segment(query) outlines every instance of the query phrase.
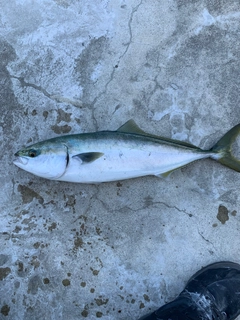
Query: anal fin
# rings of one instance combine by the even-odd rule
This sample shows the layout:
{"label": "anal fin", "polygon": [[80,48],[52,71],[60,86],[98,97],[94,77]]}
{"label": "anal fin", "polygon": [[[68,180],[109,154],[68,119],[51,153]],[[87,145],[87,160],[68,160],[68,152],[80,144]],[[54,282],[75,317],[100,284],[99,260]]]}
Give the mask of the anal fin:
{"label": "anal fin", "polygon": [[171,170],[170,170],[166,172],[158,174],[155,175],[155,176],[163,178],[167,178],[172,172],[176,170],[177,169],[173,169]]}

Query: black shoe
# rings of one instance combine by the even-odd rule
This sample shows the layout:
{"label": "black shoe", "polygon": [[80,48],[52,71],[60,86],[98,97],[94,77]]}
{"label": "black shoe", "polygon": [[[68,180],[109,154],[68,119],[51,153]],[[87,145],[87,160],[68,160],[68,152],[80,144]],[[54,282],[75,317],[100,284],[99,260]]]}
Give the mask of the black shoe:
{"label": "black shoe", "polygon": [[175,300],[161,307],[156,311],[149,315],[143,317],[138,320],[234,320],[240,313],[240,265],[232,262],[219,262],[207,266],[199,271],[190,278],[185,288]]}

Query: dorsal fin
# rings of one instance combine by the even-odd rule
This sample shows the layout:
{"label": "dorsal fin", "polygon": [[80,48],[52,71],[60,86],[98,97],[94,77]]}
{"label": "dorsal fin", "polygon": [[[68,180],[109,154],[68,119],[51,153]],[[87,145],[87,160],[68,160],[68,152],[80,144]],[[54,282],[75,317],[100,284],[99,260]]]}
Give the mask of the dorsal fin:
{"label": "dorsal fin", "polygon": [[151,134],[148,133],[144,131],[140,128],[138,126],[133,119],[130,119],[124,124],[116,130],[116,131],[120,132],[137,134],[144,135],[148,137],[151,137],[156,139],[160,139],[166,142],[177,144],[187,147],[196,149],[197,147],[191,144],[186,142],[173,139],[169,138],[167,138]]}
{"label": "dorsal fin", "polygon": [[116,130],[119,132],[132,133],[144,135],[149,135],[140,128],[138,126],[134,121],[135,120],[131,119],[128,121]]}

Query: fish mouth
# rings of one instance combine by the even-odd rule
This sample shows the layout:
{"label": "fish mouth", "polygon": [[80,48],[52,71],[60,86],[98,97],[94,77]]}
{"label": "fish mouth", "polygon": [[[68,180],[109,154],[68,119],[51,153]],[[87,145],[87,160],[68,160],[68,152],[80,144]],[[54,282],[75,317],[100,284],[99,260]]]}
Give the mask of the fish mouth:
{"label": "fish mouth", "polygon": [[17,153],[15,154],[16,158],[13,162],[16,166],[20,166],[25,165],[28,163],[28,159],[26,157],[18,156]]}

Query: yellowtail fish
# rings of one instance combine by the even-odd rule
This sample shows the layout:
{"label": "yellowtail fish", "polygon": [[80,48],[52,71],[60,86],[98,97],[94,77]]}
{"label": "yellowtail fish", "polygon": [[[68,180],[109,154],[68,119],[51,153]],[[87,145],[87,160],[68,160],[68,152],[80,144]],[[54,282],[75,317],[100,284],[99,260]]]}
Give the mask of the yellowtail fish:
{"label": "yellowtail fish", "polygon": [[133,120],[130,120],[115,131],[104,131],[62,136],[43,141],[24,148],[16,153],[15,165],[31,173],[44,178],[55,180],[82,183],[96,183],[120,180],[150,175],[161,176],[166,176],[174,170],[194,161],[204,158],[210,158],[214,159],[236,171],[240,172],[240,161],[234,157],[231,151],[232,145],[236,139],[240,132],[240,124],[239,124],[226,133],[210,150],[203,150],[191,144],[146,133],[137,126]]}

